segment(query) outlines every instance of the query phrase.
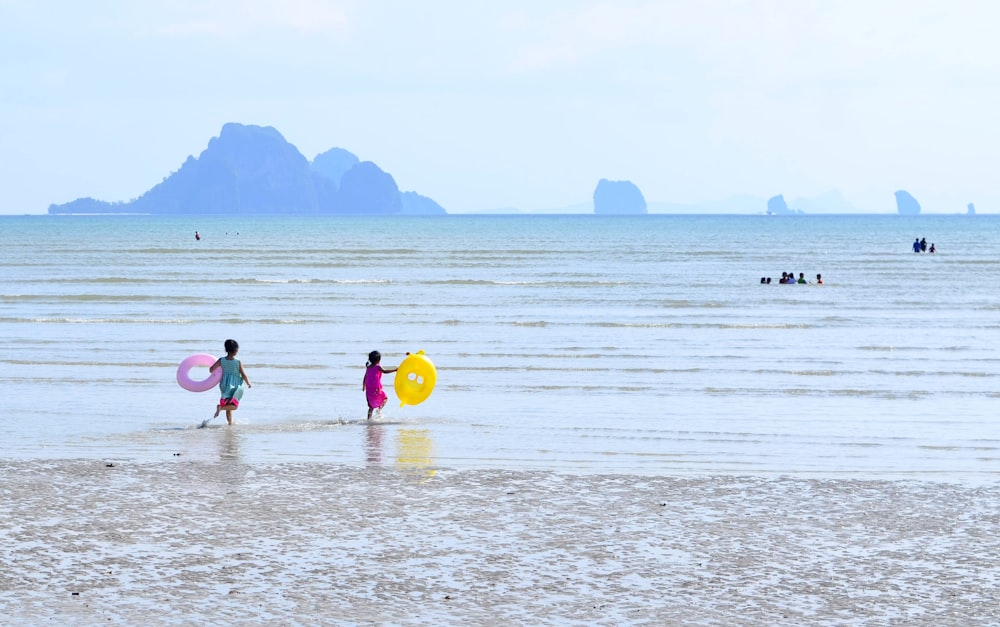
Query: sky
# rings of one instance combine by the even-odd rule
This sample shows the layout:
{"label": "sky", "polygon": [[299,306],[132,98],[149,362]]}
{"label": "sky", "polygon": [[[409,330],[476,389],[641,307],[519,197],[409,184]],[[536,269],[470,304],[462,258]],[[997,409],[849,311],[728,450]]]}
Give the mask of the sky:
{"label": "sky", "polygon": [[860,212],[895,212],[894,190],[909,190],[927,213],[957,213],[974,201],[978,213],[999,213],[1000,85],[1000,4],[991,0],[592,0],[142,0],[0,0],[0,213],[45,213],[49,205],[88,196],[113,202],[137,197],[202,151],[227,122],[273,126],[309,159],[333,147],[342,147],[392,173],[400,188],[431,196],[453,214],[507,208],[536,211],[589,202],[599,178],[633,181],[648,201],[691,204],[736,196],[811,198],[836,189]]}

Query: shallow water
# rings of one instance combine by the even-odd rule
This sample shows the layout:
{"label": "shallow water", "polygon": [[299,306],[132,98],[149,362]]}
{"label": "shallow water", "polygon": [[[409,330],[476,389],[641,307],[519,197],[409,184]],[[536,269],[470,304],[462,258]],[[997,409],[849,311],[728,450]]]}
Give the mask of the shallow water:
{"label": "shallow water", "polygon": [[[417,624],[984,625],[997,623],[1000,436],[996,436],[999,220],[985,216],[691,217],[599,218],[595,216],[287,219],[242,220],[32,216],[0,219],[0,436],[0,612],[11,624]],[[368,424],[361,385],[365,356],[375,348],[394,366],[407,351],[424,349],[438,366],[438,386],[425,404],[401,408],[391,401],[383,416]],[[220,418],[197,428],[214,411],[214,393],[187,393],[174,382],[177,363],[195,352],[219,353],[225,338],[235,337],[252,384],[231,428]],[[824,274],[825,285],[761,286],[758,279],[786,271]],[[910,253],[914,236],[927,236],[941,251],[932,256]]]}
{"label": "shallow water", "polygon": [[[437,467],[657,475],[738,474],[921,479],[970,482],[996,481],[1000,468],[1000,440],[995,431],[1000,295],[994,288],[1000,266],[1000,221],[990,216],[657,216],[616,218],[591,216],[267,219],[27,216],[0,218],[4,244],[0,256],[0,377],[3,442],[0,457],[11,459],[89,458],[154,462],[179,454],[208,461],[229,453],[248,463],[323,461],[357,466],[390,465],[415,456]],[[214,393],[192,394],[177,387],[173,374],[179,361],[196,351],[219,354],[226,337],[239,339],[242,359],[253,383],[238,414],[236,451],[219,451],[204,434],[225,427],[219,418],[205,431],[195,427],[213,413]],[[428,402],[400,409],[392,399],[378,426],[366,425],[361,380],[366,354],[374,348],[383,352],[385,365],[396,365],[406,352],[424,349],[439,368],[438,385]],[[778,277],[783,270],[824,275],[825,285],[759,285],[760,276]],[[915,235],[936,243],[936,255],[909,252]]]}

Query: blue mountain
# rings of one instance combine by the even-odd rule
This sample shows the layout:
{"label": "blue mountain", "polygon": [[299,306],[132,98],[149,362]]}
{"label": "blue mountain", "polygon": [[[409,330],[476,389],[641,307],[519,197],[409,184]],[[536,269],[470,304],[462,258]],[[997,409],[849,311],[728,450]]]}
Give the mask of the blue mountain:
{"label": "blue mountain", "polygon": [[[49,206],[48,213],[138,213],[164,215],[291,215],[447,213],[442,207],[430,199],[411,192],[401,194],[392,176],[370,161],[362,161],[346,150],[335,148],[320,154],[311,163],[273,127],[228,123],[197,158],[189,156],[179,169],[139,197],[127,202],[109,202],[88,198]],[[413,197],[418,197],[428,202],[413,203]]]}

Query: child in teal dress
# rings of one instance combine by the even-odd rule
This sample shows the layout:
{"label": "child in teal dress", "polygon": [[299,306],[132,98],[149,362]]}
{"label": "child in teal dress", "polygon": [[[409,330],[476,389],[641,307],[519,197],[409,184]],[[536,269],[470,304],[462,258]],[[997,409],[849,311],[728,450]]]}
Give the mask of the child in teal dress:
{"label": "child in teal dress", "polygon": [[218,416],[221,411],[225,410],[228,424],[233,425],[232,412],[238,409],[239,403],[243,393],[243,385],[245,381],[247,389],[252,387],[240,362],[236,357],[240,346],[235,340],[227,339],[224,344],[227,356],[219,359],[208,369],[212,372],[221,367],[222,371],[222,377],[219,385],[221,394],[220,400],[213,418]]}

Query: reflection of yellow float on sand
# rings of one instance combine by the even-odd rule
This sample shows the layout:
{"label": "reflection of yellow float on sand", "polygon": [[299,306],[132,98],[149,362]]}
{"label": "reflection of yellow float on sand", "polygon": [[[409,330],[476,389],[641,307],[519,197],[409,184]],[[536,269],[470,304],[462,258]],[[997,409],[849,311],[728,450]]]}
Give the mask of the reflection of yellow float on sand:
{"label": "reflection of yellow float on sand", "polygon": [[401,428],[398,433],[398,452],[396,458],[397,466],[414,474],[432,477],[436,475],[436,471],[433,467],[432,453],[433,449],[433,442],[429,431],[425,429],[413,429]]}
{"label": "reflection of yellow float on sand", "polygon": [[407,405],[416,405],[427,399],[433,390],[436,382],[436,369],[434,365],[425,355],[423,349],[415,353],[408,353],[406,358],[398,366],[394,382],[395,393],[400,400],[400,407]]}

